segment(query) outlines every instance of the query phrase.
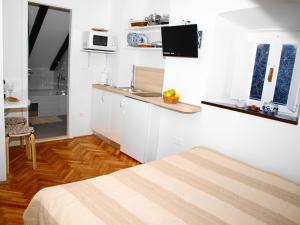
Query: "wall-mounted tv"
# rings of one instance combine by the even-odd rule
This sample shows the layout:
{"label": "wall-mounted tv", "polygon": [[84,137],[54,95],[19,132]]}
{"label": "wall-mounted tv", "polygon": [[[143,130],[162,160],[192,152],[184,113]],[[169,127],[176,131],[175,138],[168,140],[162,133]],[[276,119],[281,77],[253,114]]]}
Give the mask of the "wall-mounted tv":
{"label": "wall-mounted tv", "polygon": [[192,24],[188,25],[174,26],[162,27],[162,34],[163,54],[164,56],[183,57],[188,57],[197,58],[198,56],[198,29],[196,24]]}

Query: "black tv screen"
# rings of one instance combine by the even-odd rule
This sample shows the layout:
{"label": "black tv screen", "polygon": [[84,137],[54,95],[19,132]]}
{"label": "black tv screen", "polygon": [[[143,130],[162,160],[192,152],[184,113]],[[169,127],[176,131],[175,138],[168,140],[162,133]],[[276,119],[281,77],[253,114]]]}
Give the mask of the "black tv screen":
{"label": "black tv screen", "polygon": [[196,24],[190,24],[192,25],[170,26],[166,27],[162,27],[162,33],[163,55],[165,56],[184,57],[188,57],[197,58],[198,56],[198,29]]}

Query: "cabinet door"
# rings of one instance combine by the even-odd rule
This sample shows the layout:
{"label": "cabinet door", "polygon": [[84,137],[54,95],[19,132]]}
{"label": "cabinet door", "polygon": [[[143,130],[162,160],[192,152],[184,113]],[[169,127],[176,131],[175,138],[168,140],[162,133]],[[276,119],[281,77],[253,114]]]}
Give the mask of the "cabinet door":
{"label": "cabinet door", "polygon": [[122,108],[122,100],[126,97],[116,94],[110,93],[111,95],[111,106],[110,115],[109,134],[109,138],[115,142],[119,144],[121,143],[121,128]]}
{"label": "cabinet door", "polygon": [[136,100],[129,98],[124,98],[121,105],[122,105],[121,143],[121,151],[135,159],[141,162],[145,162],[145,153],[148,137],[148,130],[149,108],[149,104],[141,101]]}
{"label": "cabinet door", "polygon": [[99,114],[100,110],[100,95],[101,91],[96,89],[92,89],[92,105],[91,126],[93,131],[98,132],[97,130],[98,130],[97,124],[98,124],[97,118]]}
{"label": "cabinet door", "polygon": [[106,136],[108,132],[108,123],[109,119],[110,103],[110,96],[108,93],[98,89],[93,89],[93,93],[92,104],[93,104],[92,109],[92,129],[98,133],[102,135]]}
{"label": "cabinet door", "polygon": [[150,104],[149,106],[149,110],[148,129],[148,137],[145,153],[145,162],[148,162],[159,159],[157,158],[158,154],[157,153],[158,147],[159,133],[160,121],[161,107],[154,105]]}

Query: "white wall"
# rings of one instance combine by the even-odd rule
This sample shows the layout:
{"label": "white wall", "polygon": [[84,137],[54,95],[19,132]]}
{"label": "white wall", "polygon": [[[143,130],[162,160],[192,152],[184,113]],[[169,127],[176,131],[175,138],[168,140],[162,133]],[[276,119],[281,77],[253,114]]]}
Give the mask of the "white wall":
{"label": "white wall", "polygon": [[[14,82],[14,91],[13,95],[19,98],[24,99],[28,98],[27,87],[28,86],[27,81],[27,53],[27,43],[29,43],[25,39],[27,32],[27,26],[23,26],[23,17],[26,17],[27,13],[24,9],[26,6],[26,1],[14,0],[3,0],[3,29],[4,51],[3,53],[4,57],[3,67],[4,71],[3,75],[6,82]],[[24,112],[22,116],[26,116],[26,112]]]}
{"label": "white wall", "polygon": [[[0,144],[0,181],[2,181],[6,180],[6,161],[5,146],[4,133],[5,135],[4,126],[4,113],[3,115],[4,109],[4,104],[3,99],[4,98],[0,97]],[[3,79],[3,36],[2,29],[3,31],[2,22],[2,1],[0,1],[0,81],[4,80]],[[3,96],[3,84],[4,83],[0,82],[0,96]]]}
{"label": "white wall", "polygon": [[[111,73],[112,80],[113,80],[115,85],[122,86],[129,86],[132,78],[132,65],[154,67],[160,68],[164,68],[165,61],[160,51],[146,51],[134,49],[128,49],[127,34],[131,31],[128,31],[130,19],[138,20],[142,20],[151,14],[156,13],[161,15],[169,13],[169,0],[163,0],[165,1],[157,0],[125,0],[112,0],[112,34],[118,36],[118,53],[115,55],[110,57],[111,63],[114,64]],[[148,38],[152,34],[145,33]]]}
{"label": "white wall", "polygon": [[299,139],[300,129],[299,125],[297,126],[274,121],[225,110],[215,108],[207,106],[203,106],[203,110],[202,114],[201,123],[202,130],[200,134],[203,139],[202,145],[219,151],[225,154],[248,163],[254,166],[277,174],[292,180],[300,184],[299,170],[300,168],[300,144]]}
{"label": "white wall", "polygon": [[[82,41],[82,32],[88,30],[93,27],[104,27],[109,28],[110,22],[110,0],[91,0],[87,1],[75,0],[70,1],[52,0],[35,0],[31,2],[42,4],[70,9],[72,18],[71,25],[70,60],[69,92],[70,96],[69,101],[69,137],[91,134],[90,119],[91,97],[91,86],[93,82],[100,73],[105,62],[105,55],[91,55],[88,58],[88,53],[81,51]],[[5,54],[11,55],[7,60],[7,65],[12,72],[4,74],[7,79],[13,79],[19,82],[19,87],[24,90],[23,97],[27,98],[27,46],[27,1],[19,0],[4,0],[6,7],[5,15],[8,21],[12,23],[4,25],[9,29],[4,31],[9,37],[17,43],[10,42],[5,44],[10,47],[6,49]]]}
{"label": "white wall", "polygon": [[[241,160],[254,166],[280,175],[296,182],[300,183],[300,144],[299,140],[300,126],[296,126],[225,110],[203,105],[202,110],[198,115],[189,117],[167,111],[163,112],[161,119],[159,151],[163,152],[167,149],[177,149],[176,151],[188,150],[193,145],[206,146],[239,160]],[[239,0],[220,1],[216,0],[208,1],[191,0],[187,2],[179,0],[171,0],[171,23],[176,24],[183,19],[198,23],[199,29],[203,29],[203,45],[198,59],[179,59],[167,58],[166,63],[165,87],[175,87],[182,95],[182,100],[191,103],[198,104],[208,98],[218,98],[229,93],[227,89],[230,76],[226,67],[232,43],[224,30],[220,33],[219,21],[219,14],[229,11],[258,6],[263,1]],[[173,140],[181,140],[179,144]],[[264,7],[266,14],[268,7]],[[280,22],[276,23],[280,26]]]}

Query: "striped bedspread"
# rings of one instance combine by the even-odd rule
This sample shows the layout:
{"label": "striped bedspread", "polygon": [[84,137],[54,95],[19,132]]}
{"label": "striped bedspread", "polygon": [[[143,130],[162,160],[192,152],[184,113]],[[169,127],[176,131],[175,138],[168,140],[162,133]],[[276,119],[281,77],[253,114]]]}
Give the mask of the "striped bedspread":
{"label": "striped bedspread", "polygon": [[24,219],[25,225],[99,225],[107,224],[116,225],[143,225],[147,224],[160,225],[195,224],[212,225],[220,224],[253,225],[267,224],[272,225],[289,225],[300,224],[300,186],[271,174],[260,171],[207,149],[198,148],[190,151],[169,157],[143,165],[124,170],[108,175],[74,183],[44,189],[37,193],[24,213]]}

